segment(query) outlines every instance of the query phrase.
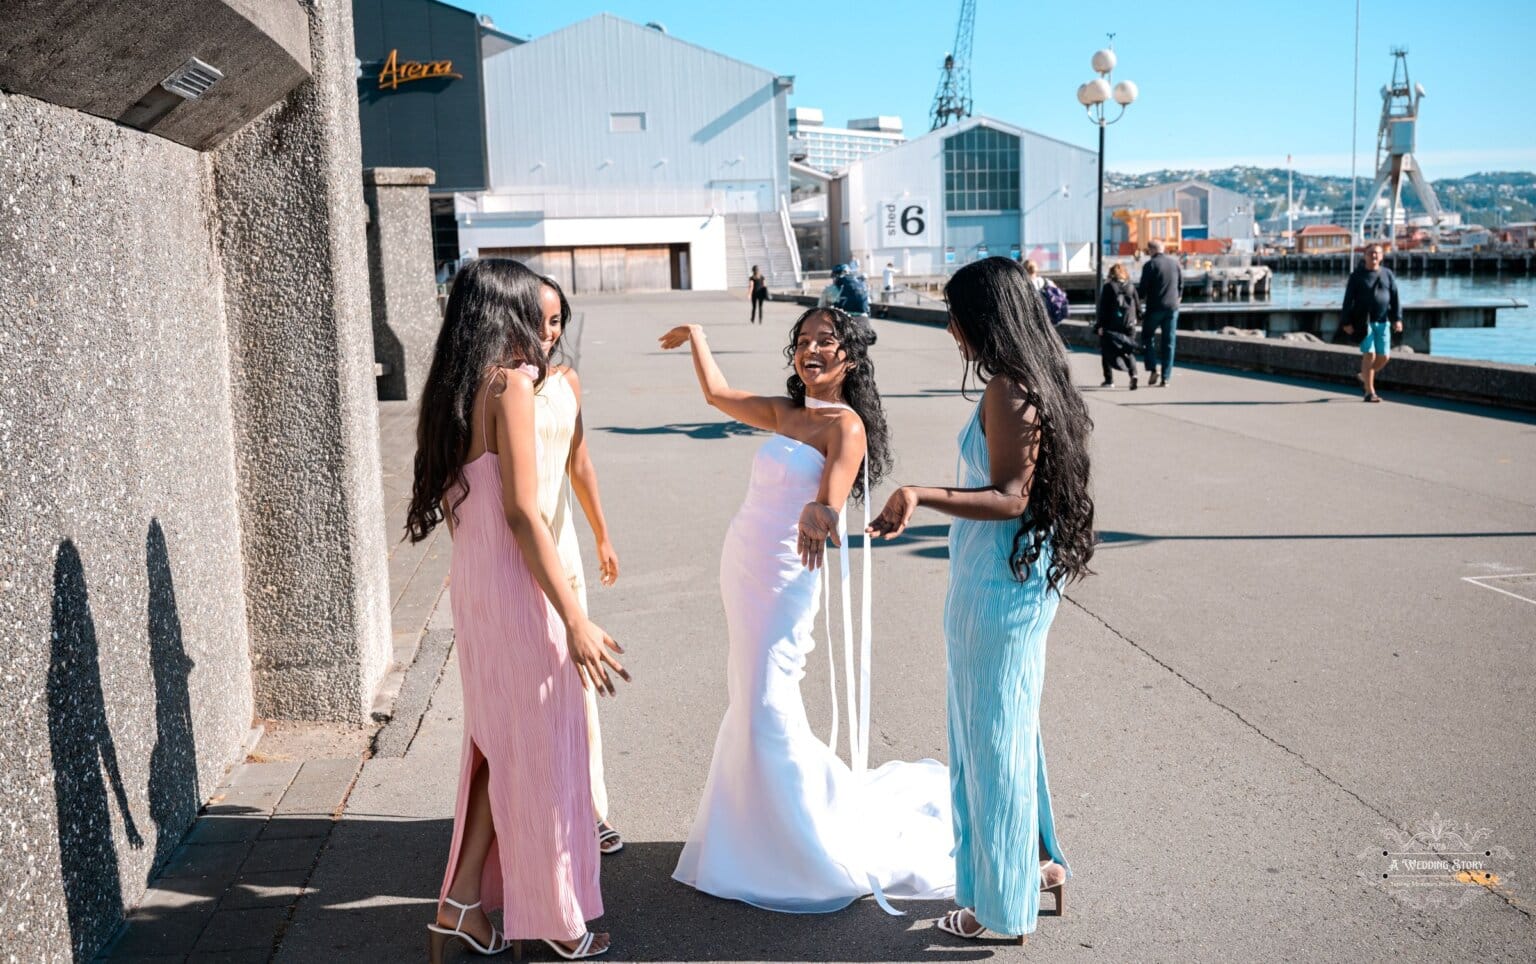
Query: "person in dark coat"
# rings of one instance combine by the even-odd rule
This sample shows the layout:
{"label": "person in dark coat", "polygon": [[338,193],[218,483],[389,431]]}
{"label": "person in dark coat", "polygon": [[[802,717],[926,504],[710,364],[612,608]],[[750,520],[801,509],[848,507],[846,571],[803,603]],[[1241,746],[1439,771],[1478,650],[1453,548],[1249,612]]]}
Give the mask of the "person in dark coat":
{"label": "person in dark coat", "polygon": [[1144,312],[1141,339],[1150,386],[1168,385],[1174,364],[1177,323],[1182,293],[1182,271],[1177,261],[1164,252],[1163,241],[1151,238],[1146,245],[1149,258],[1142,268],[1138,289]]}
{"label": "person in dark coat", "polygon": [[1370,245],[1364,252],[1361,264],[1353,271],[1348,280],[1341,313],[1341,330],[1351,343],[1358,337],[1362,360],[1358,378],[1362,382],[1365,402],[1381,402],[1375,389],[1375,379],[1389,360],[1391,333],[1402,333],[1403,326],[1400,300],[1394,274],[1382,264],[1383,252],[1380,245]]}
{"label": "person in dark coat", "polygon": [[1099,338],[1104,379],[1101,388],[1114,388],[1113,372],[1121,363],[1130,376],[1130,389],[1134,391],[1138,386],[1135,356],[1137,345],[1135,333],[1140,313],[1138,293],[1130,283],[1128,271],[1122,263],[1115,263],[1110,267],[1108,277],[1100,292],[1094,328]]}

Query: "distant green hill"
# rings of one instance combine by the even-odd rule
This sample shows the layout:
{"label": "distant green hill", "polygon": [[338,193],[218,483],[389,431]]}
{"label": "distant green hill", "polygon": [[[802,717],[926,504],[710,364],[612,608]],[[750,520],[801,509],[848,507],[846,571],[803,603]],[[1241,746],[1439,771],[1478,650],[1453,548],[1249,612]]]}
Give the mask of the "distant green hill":
{"label": "distant green hill", "polygon": [[[1461,214],[1465,222],[1492,226],[1501,219],[1506,222],[1536,220],[1536,172],[1489,172],[1431,182],[1443,209]],[[1112,191],[1197,178],[1254,197],[1257,217],[1261,219],[1283,214],[1286,197],[1286,169],[1238,166],[1217,170],[1163,170],[1136,175],[1106,172],[1106,185]],[[1295,173],[1294,188],[1297,206],[1348,208],[1350,201],[1350,178]],[[1411,213],[1424,210],[1410,184],[1403,191],[1404,204]],[[1364,203],[1373,184],[1373,178],[1357,178],[1358,202]]]}

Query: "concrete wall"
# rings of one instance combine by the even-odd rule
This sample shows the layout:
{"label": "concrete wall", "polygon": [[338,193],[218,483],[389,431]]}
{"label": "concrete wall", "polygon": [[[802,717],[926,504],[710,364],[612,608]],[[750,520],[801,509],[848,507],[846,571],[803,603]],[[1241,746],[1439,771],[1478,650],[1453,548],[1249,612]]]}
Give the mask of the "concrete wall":
{"label": "concrete wall", "polygon": [[0,190],[7,216],[0,231],[0,598],[0,697],[8,719],[0,757],[0,812],[8,815],[0,841],[0,948],[26,960],[90,958],[183,834],[251,727],[251,692],[222,275],[215,245],[212,174],[204,156],[172,142],[25,97],[0,95]]}
{"label": "concrete wall", "polygon": [[220,254],[226,271],[225,303],[232,354],[232,388],[247,601],[256,711],[264,716],[365,721],[378,683],[388,668],[391,649],[384,523],[379,477],[376,398],[351,16],[348,0],[311,0],[311,44],[314,79],[220,147],[214,156]]}
{"label": "concrete wall", "polygon": [[346,0],[311,0],[306,7],[315,77],[215,151],[205,153],[74,110],[18,95],[0,94],[0,527],[0,699],[9,725],[0,749],[0,960],[90,960],[171,853],[227,766],[239,758],[254,712],[360,720],[389,653],[389,629],[349,10]]}
{"label": "concrete wall", "polygon": [[372,310],[374,359],[386,369],[376,382],[380,400],[418,399],[428,373],[441,321],[435,281],[428,190],[435,181],[434,171],[423,168],[372,168],[364,170],[365,197],[369,214],[367,231]]}

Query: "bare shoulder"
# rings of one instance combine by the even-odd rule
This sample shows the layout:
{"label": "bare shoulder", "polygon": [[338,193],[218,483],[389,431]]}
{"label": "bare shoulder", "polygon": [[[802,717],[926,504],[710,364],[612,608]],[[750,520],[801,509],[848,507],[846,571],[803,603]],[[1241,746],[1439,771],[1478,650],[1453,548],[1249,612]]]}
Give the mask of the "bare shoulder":
{"label": "bare shoulder", "polygon": [[575,369],[569,366],[559,366],[555,371],[562,375],[578,398],[580,397],[581,391],[581,384],[579,376]]}
{"label": "bare shoulder", "polygon": [[985,428],[992,424],[1012,425],[1021,429],[1033,426],[1038,420],[1038,414],[1028,390],[1012,378],[1001,375],[990,380],[984,390],[982,406]]}
{"label": "bare shoulder", "polygon": [[533,377],[527,372],[519,368],[498,368],[491,376],[488,389],[493,399],[504,408],[523,400],[531,400],[535,392]]}
{"label": "bare shoulder", "polygon": [[858,414],[850,410],[843,410],[838,413],[835,424],[840,436],[845,439],[862,438],[865,433],[865,427],[863,421]]}

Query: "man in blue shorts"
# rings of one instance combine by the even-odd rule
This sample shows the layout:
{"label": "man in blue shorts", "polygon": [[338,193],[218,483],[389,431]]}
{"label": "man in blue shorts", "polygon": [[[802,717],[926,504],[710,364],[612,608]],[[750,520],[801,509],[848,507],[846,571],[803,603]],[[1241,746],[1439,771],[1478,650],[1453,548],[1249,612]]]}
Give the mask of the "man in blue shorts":
{"label": "man in blue shorts", "polygon": [[1365,402],[1380,402],[1382,398],[1375,392],[1375,378],[1388,362],[1392,333],[1402,333],[1403,327],[1398,289],[1392,271],[1382,266],[1383,252],[1381,245],[1371,245],[1364,251],[1362,264],[1356,268],[1348,279],[1341,314],[1341,325],[1344,333],[1352,338],[1358,330],[1362,336],[1360,346],[1362,361],[1358,377],[1362,384]]}

